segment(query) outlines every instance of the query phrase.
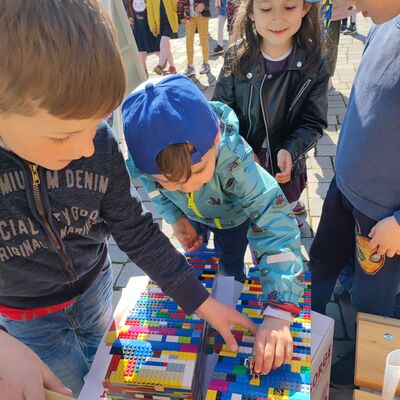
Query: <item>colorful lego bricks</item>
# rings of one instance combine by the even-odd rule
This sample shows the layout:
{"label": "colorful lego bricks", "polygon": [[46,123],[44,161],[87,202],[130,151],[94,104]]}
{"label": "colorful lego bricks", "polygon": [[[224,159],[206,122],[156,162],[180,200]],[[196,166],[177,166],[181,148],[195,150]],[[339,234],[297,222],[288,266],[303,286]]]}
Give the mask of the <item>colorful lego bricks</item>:
{"label": "colorful lego bricks", "polygon": [[[164,295],[159,287],[151,280],[136,303],[132,304],[125,322],[111,348],[112,358],[103,384],[108,399],[200,399],[202,372],[202,365],[204,354],[204,339],[207,329],[202,321],[195,316],[187,316],[172,299]],[[201,253],[188,255],[188,261],[193,265],[196,275],[208,291],[212,291],[215,276],[217,272],[217,263],[216,252],[205,251]]]}
{"label": "colorful lego bricks", "polygon": [[[233,353],[228,349],[219,334],[209,340],[214,340],[214,347],[219,353],[218,362],[215,368],[212,380],[209,383],[206,400],[310,400],[311,324],[311,308],[310,275],[306,274],[300,278],[304,279],[305,291],[300,305],[302,311],[299,317],[295,319],[291,327],[291,331],[294,342],[294,353],[291,363],[271,372],[267,375],[256,375],[252,373],[252,361],[254,338],[251,334],[239,327],[235,327],[234,333],[239,345],[238,353]],[[258,276],[258,272],[255,268],[251,268],[248,274],[249,278],[245,283],[237,305],[238,310],[249,317],[257,324],[261,323],[263,317],[261,313],[262,305],[261,296],[262,290]]]}

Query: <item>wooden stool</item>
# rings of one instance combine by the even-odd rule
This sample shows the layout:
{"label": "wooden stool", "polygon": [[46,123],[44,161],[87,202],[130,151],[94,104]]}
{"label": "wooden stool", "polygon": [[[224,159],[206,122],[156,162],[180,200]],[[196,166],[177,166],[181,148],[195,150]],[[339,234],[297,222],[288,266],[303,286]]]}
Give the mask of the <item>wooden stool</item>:
{"label": "wooden stool", "polygon": [[[400,320],[372,315],[363,313],[358,313],[357,318],[356,360],[355,369],[355,385],[364,387],[381,392],[383,383],[385,364],[388,353],[396,349],[400,349]],[[356,391],[354,393],[354,399],[368,399],[382,398],[379,396],[371,397],[371,393]],[[396,395],[400,395],[400,390],[398,390]]]}
{"label": "wooden stool", "polygon": [[354,390],[353,395],[353,400],[381,400],[381,397],[375,394],[362,391],[358,390]]}

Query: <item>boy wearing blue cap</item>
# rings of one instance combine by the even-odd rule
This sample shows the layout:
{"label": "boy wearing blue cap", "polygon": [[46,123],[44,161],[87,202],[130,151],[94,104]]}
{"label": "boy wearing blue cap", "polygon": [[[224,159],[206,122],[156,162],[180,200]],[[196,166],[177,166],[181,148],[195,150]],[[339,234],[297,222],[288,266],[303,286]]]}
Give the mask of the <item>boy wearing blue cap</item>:
{"label": "boy wearing blue cap", "polygon": [[256,356],[255,370],[264,374],[290,360],[292,353],[292,340],[289,329],[293,317],[299,313],[298,300],[304,288],[299,233],[294,216],[276,181],[255,162],[252,150],[238,133],[238,120],[231,108],[219,102],[208,102],[196,86],[186,77],[174,76],[144,83],[127,98],[123,106],[123,114],[125,137],[131,157],[128,164],[132,177],[139,176],[161,216],[172,225],[175,234],[185,250],[193,251],[204,241],[195,228],[207,228],[213,232],[215,247],[221,251],[221,272],[240,281],[244,280],[244,254],[249,241],[259,264],[266,317],[257,334],[255,346]]}

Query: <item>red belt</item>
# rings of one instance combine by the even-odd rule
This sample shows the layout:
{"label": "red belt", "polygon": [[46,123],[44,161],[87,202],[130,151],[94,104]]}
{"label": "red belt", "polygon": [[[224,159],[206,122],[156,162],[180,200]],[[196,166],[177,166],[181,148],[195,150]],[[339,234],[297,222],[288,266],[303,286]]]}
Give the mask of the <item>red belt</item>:
{"label": "red belt", "polygon": [[9,318],[13,320],[30,320],[45,316],[54,313],[63,309],[67,307],[73,303],[76,299],[73,299],[66,302],[59,304],[45,307],[41,308],[25,309],[13,308],[2,305],[0,305],[0,314]]}

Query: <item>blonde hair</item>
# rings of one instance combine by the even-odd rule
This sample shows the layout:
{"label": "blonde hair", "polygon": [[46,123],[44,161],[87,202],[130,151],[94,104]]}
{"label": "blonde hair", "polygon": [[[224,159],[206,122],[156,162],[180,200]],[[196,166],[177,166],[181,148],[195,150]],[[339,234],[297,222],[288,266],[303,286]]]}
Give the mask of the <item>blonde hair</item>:
{"label": "blonde hair", "polygon": [[15,113],[31,116],[38,107],[57,117],[65,119],[80,119],[104,117],[119,105],[125,93],[125,76],[113,26],[109,18],[96,0],[0,0],[0,114]]}

